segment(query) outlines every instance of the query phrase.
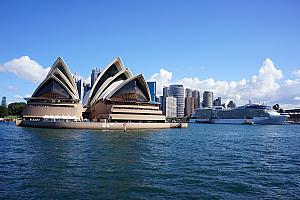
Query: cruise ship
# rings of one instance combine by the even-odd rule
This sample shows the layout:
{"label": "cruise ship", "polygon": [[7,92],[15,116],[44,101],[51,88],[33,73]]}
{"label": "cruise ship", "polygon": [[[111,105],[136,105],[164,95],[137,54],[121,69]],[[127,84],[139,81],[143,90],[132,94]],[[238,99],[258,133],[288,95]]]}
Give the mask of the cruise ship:
{"label": "cruise ship", "polygon": [[191,117],[190,122],[203,123],[211,123],[234,124],[270,124],[279,125],[284,124],[289,116],[287,115],[283,115],[271,109],[272,107],[261,104],[248,104],[235,108],[225,108],[221,106],[216,106],[212,108],[202,108],[196,109]]}

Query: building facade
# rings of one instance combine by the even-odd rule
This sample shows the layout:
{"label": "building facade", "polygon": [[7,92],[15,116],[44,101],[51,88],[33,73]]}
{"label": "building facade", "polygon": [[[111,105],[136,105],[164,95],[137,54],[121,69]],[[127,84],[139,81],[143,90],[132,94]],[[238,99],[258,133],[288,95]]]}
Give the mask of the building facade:
{"label": "building facade", "polygon": [[185,97],[192,97],[193,90],[188,88],[186,88],[185,91]]}
{"label": "building facade", "polygon": [[177,102],[177,117],[184,117],[184,89],[183,85],[180,85],[176,84],[174,85],[170,85],[168,91],[169,95],[175,97]]}
{"label": "building facade", "polygon": [[170,96],[165,98],[165,114],[167,118],[176,118],[177,116],[177,102],[176,98]]}
{"label": "building facade", "polygon": [[192,95],[194,99],[194,109],[200,108],[201,107],[201,103],[200,92],[198,90],[194,90],[192,93]]}
{"label": "building facade", "polygon": [[213,92],[209,91],[204,91],[203,96],[203,107],[209,107],[207,108],[213,107]]}
{"label": "building facade", "polygon": [[192,97],[186,97],[185,100],[185,116],[190,117],[192,114],[194,110],[194,98]]}
{"label": "building facade", "polygon": [[99,76],[100,76],[101,72],[101,68],[94,68],[93,70],[92,68],[91,79],[91,88],[93,86]]}
{"label": "building facade", "polygon": [[149,87],[141,73],[140,75],[133,76],[130,70],[124,66],[120,58],[118,56],[103,70],[91,89],[89,93],[86,105],[87,109],[84,115],[88,116],[89,120],[96,121],[101,121],[106,120],[112,122],[165,122],[166,118],[159,109],[159,104],[155,103],[150,103],[151,100]]}
{"label": "building facade", "polygon": [[91,88],[86,84],[85,87],[85,96],[82,102],[80,99],[76,83],[64,61],[59,57],[50,70],[45,80],[38,87],[30,98],[27,98],[27,104],[23,112],[23,120],[45,121],[49,120],[53,121],[82,121],[85,119],[98,122],[104,121],[111,122],[165,122],[166,118],[159,109],[159,104],[151,102],[149,87],[141,74],[133,76],[129,69],[125,68],[120,58],[118,56],[104,69],[96,79]]}
{"label": "building facade", "polygon": [[82,114],[83,110],[75,82],[67,66],[60,56],[53,65],[45,79],[38,87],[30,98],[26,98],[27,104],[23,111],[23,119],[28,120],[74,120],[78,121],[82,120]]}
{"label": "building facade", "polygon": [[7,97],[3,96],[1,102],[1,107],[2,107],[6,108],[7,106],[6,98]]}
{"label": "building facade", "polygon": [[236,105],[233,100],[230,100],[228,104],[227,103],[227,108],[236,108]]}
{"label": "building facade", "polygon": [[150,93],[151,101],[156,102],[156,82],[154,81],[150,81],[152,82],[147,82],[149,89]]}
{"label": "building facade", "polygon": [[219,97],[213,101],[213,105],[216,106],[222,106],[222,102],[221,97]]}

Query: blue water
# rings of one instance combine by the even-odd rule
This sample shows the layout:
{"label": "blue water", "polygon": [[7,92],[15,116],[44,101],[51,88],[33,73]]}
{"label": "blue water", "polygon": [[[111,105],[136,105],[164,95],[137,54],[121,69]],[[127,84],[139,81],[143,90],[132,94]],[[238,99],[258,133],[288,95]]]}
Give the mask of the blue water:
{"label": "blue water", "polygon": [[12,124],[0,123],[0,198],[5,199],[260,199],[264,198],[273,199],[300,199],[300,126],[294,125],[281,126],[192,124],[186,129],[178,129],[117,132],[107,131],[69,130],[58,130],[16,127]]}

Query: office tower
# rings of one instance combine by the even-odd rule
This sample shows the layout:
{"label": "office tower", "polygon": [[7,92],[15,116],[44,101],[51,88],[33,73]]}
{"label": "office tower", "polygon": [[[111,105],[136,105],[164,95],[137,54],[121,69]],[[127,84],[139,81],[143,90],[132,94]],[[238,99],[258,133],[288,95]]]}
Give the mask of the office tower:
{"label": "office tower", "polygon": [[82,91],[83,87],[82,83],[82,79],[78,79],[76,82],[76,86],[78,91],[78,94],[81,101],[83,97],[82,95],[83,95]]}
{"label": "office tower", "polygon": [[177,108],[176,110],[177,105],[177,101],[175,97],[168,96],[170,97],[166,97],[165,100],[165,114],[167,118],[175,118],[177,115]]}
{"label": "office tower", "polygon": [[236,105],[232,99],[227,105],[227,108],[235,108],[236,106]]}
{"label": "office tower", "polygon": [[192,97],[186,97],[185,100],[185,116],[186,116],[190,117],[192,114],[194,110],[194,98]]}
{"label": "office tower", "polygon": [[93,86],[96,81],[97,77],[99,76],[101,72],[101,68],[94,68],[93,70],[92,68],[91,79],[91,88]]}
{"label": "office tower", "polygon": [[216,106],[222,106],[221,97],[219,97],[213,101],[213,105]]}
{"label": "office tower", "polygon": [[188,88],[186,88],[185,91],[185,97],[192,97],[192,94],[193,90]]}
{"label": "office tower", "polygon": [[155,97],[155,102],[160,102],[160,98],[156,96]]}
{"label": "office tower", "polygon": [[87,83],[84,81],[83,84],[83,99],[84,97],[89,90],[91,89],[91,85]]}
{"label": "office tower", "polygon": [[170,85],[169,88],[168,92],[170,96],[172,96],[176,98],[177,102],[176,101],[177,109],[177,117],[183,117],[184,115],[184,89],[183,85],[180,85],[176,84],[174,85]]}
{"label": "office tower", "polygon": [[199,108],[201,107],[201,103],[200,92],[198,90],[194,90],[192,93],[192,95],[194,99],[194,109]]}
{"label": "office tower", "polygon": [[213,107],[213,92],[209,91],[204,91],[203,96],[203,107]]}
{"label": "office tower", "polygon": [[83,88],[82,79],[75,71],[75,73],[73,77],[73,78],[76,84],[76,86],[78,93],[79,98],[81,101],[83,97],[81,96],[83,95],[82,90]]}
{"label": "office tower", "polygon": [[1,104],[1,108],[2,107],[6,108],[7,107],[6,98],[4,95],[2,98]]}
{"label": "office tower", "polygon": [[169,94],[168,87],[163,87],[163,96],[165,97],[169,96]]}
{"label": "office tower", "polygon": [[165,97],[163,96],[159,96],[160,108],[160,109],[163,113],[164,115],[165,113]]}
{"label": "office tower", "polygon": [[152,82],[147,82],[147,84],[149,88],[150,93],[151,101],[155,102],[156,98],[155,100],[156,94],[156,82],[154,81],[150,81]]}

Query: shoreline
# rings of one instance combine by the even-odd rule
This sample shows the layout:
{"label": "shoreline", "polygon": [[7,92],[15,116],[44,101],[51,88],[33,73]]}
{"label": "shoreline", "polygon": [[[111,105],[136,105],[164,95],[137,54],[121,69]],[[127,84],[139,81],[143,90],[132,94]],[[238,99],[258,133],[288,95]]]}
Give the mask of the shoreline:
{"label": "shoreline", "polygon": [[187,128],[189,124],[185,123],[137,123],[129,122],[131,123],[110,122],[111,123],[101,122],[54,122],[34,121],[20,120],[16,120],[16,126],[27,127],[43,128],[62,129],[84,129],[105,130],[122,130],[126,131],[127,130],[148,129],[157,129],[178,128]]}

